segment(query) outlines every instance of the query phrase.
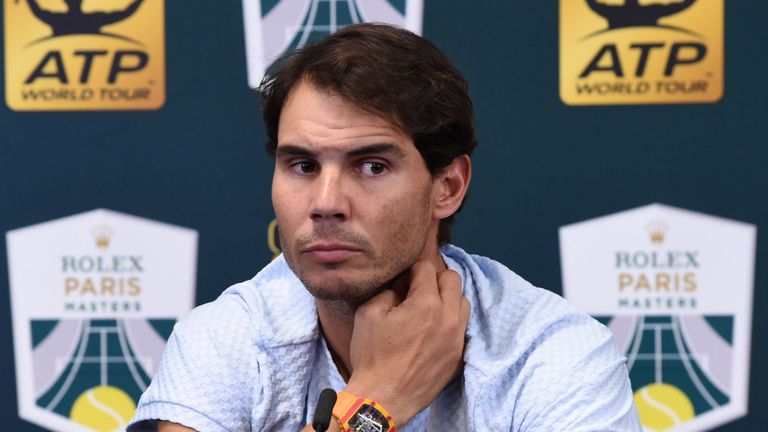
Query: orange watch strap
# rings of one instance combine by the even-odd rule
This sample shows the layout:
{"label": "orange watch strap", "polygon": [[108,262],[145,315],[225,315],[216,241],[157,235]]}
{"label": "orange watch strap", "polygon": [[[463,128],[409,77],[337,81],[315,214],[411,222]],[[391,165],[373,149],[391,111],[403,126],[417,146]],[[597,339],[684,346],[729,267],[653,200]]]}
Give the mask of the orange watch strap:
{"label": "orange watch strap", "polygon": [[359,406],[363,404],[364,398],[360,398],[346,391],[337,392],[337,399],[332,411],[333,416],[338,419],[342,432],[348,432],[348,420],[354,413]]}

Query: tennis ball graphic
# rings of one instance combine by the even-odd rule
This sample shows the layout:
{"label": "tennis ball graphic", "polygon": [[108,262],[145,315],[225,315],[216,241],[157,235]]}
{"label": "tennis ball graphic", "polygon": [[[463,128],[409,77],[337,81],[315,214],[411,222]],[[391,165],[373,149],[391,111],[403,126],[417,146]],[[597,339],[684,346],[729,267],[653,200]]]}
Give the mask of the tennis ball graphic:
{"label": "tennis ball graphic", "polygon": [[644,427],[659,431],[663,431],[679,425],[690,420],[696,415],[692,403],[685,393],[675,386],[664,383],[655,383],[643,387],[637,390],[634,395],[634,400],[638,410],[641,423]]}
{"label": "tennis ball graphic", "polygon": [[71,410],[70,415],[71,420],[99,432],[116,431],[124,431],[135,411],[136,405],[130,396],[121,389],[111,386],[96,386],[82,393],[76,400]]}

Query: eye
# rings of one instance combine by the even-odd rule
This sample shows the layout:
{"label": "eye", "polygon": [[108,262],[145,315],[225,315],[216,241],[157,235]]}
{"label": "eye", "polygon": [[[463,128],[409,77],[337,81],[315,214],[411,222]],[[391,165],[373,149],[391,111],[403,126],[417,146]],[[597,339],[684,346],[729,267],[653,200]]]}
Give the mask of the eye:
{"label": "eye", "polygon": [[361,166],[361,170],[363,174],[373,176],[377,176],[383,174],[388,168],[384,163],[373,161],[365,161]]}
{"label": "eye", "polygon": [[317,167],[316,163],[307,160],[304,160],[293,163],[290,168],[299,173],[304,174],[308,174],[316,171]]}

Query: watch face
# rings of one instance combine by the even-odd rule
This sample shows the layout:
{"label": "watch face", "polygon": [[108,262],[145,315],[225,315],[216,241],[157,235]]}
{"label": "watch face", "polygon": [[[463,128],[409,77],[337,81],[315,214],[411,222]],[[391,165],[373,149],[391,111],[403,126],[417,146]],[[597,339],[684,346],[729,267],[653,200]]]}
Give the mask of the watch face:
{"label": "watch face", "polygon": [[384,415],[375,408],[368,404],[363,404],[349,421],[350,429],[356,432],[385,432],[389,431],[389,423]]}

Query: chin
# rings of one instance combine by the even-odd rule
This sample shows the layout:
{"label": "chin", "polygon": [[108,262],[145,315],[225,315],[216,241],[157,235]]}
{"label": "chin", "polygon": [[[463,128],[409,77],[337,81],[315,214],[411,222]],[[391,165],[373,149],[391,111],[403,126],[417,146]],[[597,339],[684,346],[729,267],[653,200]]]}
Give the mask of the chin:
{"label": "chin", "polygon": [[295,256],[292,252],[284,250],[284,255],[289,267],[302,283],[309,293],[318,300],[331,301],[339,301],[359,304],[390,287],[392,281],[400,272],[390,270],[387,263],[376,263],[368,262],[361,264],[357,262],[345,262],[320,264]]}
{"label": "chin", "polygon": [[388,287],[388,279],[381,283],[376,279],[356,280],[352,280],[345,278],[340,275],[329,275],[321,276],[316,274],[309,278],[299,275],[299,278],[307,290],[318,300],[333,301],[341,301],[355,303],[360,303],[374,296]]}

